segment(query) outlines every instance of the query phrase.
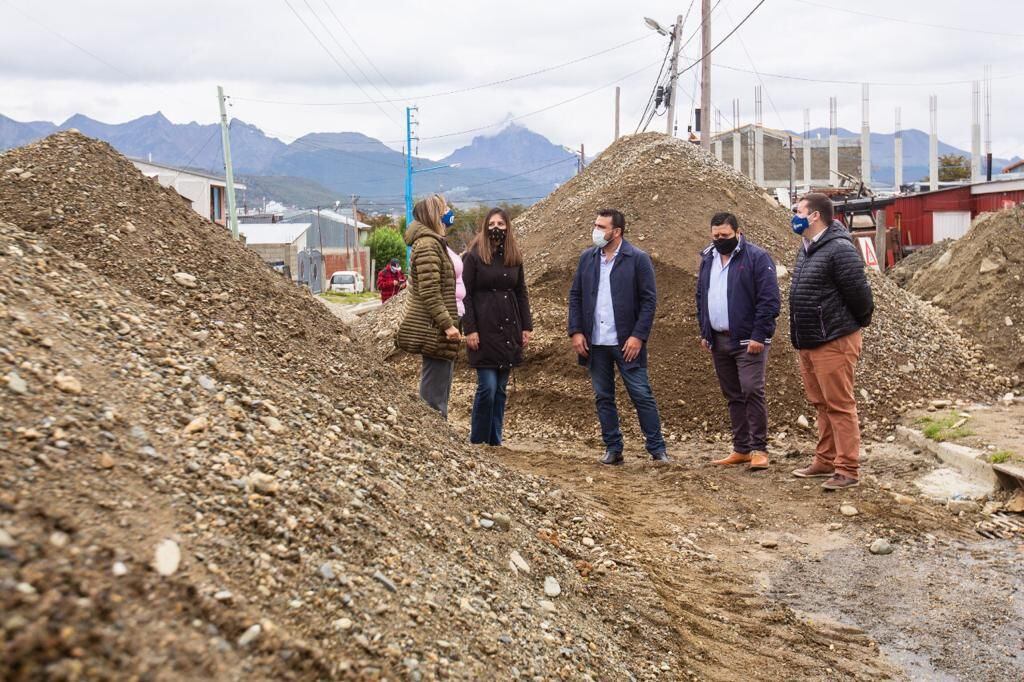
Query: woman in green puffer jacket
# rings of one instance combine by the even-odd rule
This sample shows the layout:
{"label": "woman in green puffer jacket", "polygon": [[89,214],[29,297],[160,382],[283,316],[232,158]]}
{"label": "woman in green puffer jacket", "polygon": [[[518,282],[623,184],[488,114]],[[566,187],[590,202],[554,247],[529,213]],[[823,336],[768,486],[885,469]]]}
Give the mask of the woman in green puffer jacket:
{"label": "woman in green puffer jacket", "polygon": [[446,227],[452,224],[454,215],[441,195],[433,195],[418,202],[413,209],[413,219],[405,234],[405,240],[412,248],[410,262],[408,294],[405,313],[396,335],[396,346],[402,350],[423,356],[419,393],[422,399],[446,418],[455,360],[461,339],[458,327],[459,319],[456,297],[456,274],[445,240]]}

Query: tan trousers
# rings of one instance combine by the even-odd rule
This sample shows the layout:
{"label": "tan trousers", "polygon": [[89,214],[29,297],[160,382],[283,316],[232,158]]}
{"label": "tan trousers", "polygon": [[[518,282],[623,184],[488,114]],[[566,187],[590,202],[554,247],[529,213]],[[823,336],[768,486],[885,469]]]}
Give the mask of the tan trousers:
{"label": "tan trousers", "polygon": [[807,398],[816,407],[819,436],[815,458],[816,464],[833,467],[836,472],[852,478],[858,478],[860,437],[857,409],[854,394],[854,372],[862,347],[862,333],[858,331],[834,340],[816,348],[799,350],[799,357],[801,374]]}

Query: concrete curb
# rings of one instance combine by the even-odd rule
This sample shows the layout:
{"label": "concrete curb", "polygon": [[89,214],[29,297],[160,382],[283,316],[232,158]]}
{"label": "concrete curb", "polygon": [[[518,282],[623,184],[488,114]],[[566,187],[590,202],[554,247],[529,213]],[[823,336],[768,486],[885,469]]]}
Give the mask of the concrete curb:
{"label": "concrete curb", "polygon": [[956,468],[966,477],[982,485],[989,486],[995,491],[1003,487],[1003,483],[992,464],[986,461],[984,451],[953,443],[934,441],[928,438],[920,431],[897,424],[896,429],[897,436],[919,448],[932,452],[943,462]]}

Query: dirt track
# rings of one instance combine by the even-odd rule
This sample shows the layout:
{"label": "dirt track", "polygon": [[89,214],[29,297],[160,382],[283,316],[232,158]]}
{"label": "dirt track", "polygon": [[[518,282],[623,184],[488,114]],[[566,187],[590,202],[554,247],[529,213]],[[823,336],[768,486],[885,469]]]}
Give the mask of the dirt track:
{"label": "dirt track", "polygon": [[[787,476],[803,459],[784,457],[764,474],[718,469],[708,463],[713,452],[673,449],[674,463],[663,467],[630,455],[624,467],[610,468],[596,464],[594,451],[529,444],[493,452],[506,464],[570,489],[611,527],[636,541],[635,562],[650,576],[678,635],[687,674],[703,679],[1019,679],[1024,673],[1024,605],[1019,594],[1024,578],[1019,549],[1008,543],[984,542],[972,532],[972,519],[954,517],[945,509],[919,498],[895,500],[897,491],[913,493],[912,479],[937,466],[931,459],[894,444],[873,444],[866,468],[867,485],[843,494],[824,494],[816,485]],[[896,550],[889,556],[872,556],[867,546],[878,537],[889,538]],[[841,503],[856,505],[859,515],[846,518],[838,511]]]}

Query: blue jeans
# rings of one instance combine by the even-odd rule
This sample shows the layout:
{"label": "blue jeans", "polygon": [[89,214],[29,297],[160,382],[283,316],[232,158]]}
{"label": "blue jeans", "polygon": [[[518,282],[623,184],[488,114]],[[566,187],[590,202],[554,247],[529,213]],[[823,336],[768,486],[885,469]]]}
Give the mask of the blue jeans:
{"label": "blue jeans", "polygon": [[504,413],[507,399],[506,388],[511,369],[477,368],[478,383],[472,410],[470,442],[476,444],[484,443],[494,446],[501,445]]}
{"label": "blue jeans", "polygon": [[666,451],[666,445],[662,434],[659,413],[650,384],[646,367],[623,368],[624,360],[621,349],[617,346],[605,346],[595,345],[590,347],[589,371],[594,392],[597,412],[601,427],[604,444],[609,451],[623,452],[623,440],[615,398],[615,381],[614,374],[616,366],[636,410],[642,431],[645,437],[647,451],[652,454]]}

